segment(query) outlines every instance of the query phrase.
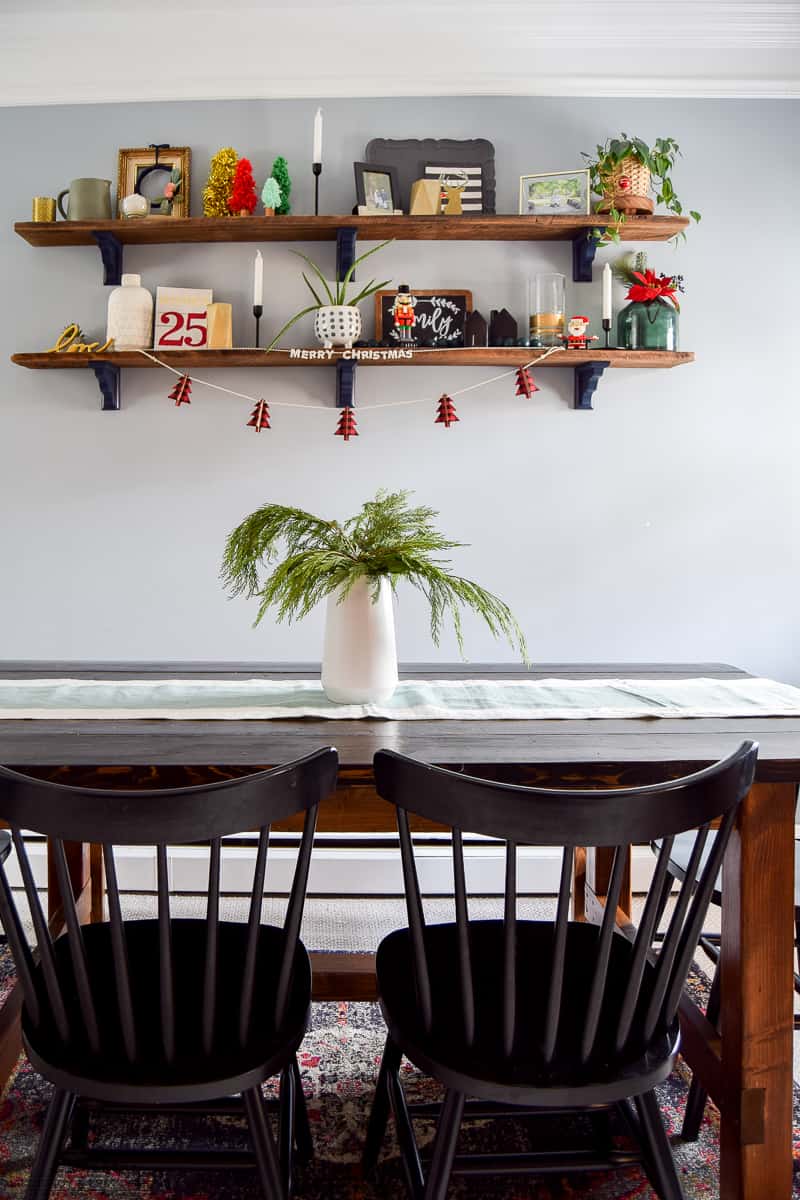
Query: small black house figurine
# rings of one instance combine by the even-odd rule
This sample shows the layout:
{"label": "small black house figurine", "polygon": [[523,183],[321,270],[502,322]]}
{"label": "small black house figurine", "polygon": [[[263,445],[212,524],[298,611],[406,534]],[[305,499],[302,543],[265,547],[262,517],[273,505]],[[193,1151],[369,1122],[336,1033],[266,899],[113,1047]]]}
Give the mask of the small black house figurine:
{"label": "small black house figurine", "polygon": [[478,309],[466,314],[464,333],[464,347],[487,347],[487,323]]}
{"label": "small black house figurine", "polygon": [[489,345],[494,347],[515,345],[517,338],[517,322],[507,309],[491,310],[489,330]]}

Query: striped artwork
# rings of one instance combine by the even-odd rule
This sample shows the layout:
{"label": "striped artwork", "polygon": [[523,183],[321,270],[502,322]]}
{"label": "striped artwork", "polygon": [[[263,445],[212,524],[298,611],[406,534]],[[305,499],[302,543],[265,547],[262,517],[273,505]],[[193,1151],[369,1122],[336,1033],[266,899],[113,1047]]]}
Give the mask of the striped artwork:
{"label": "striped artwork", "polygon": [[439,179],[443,174],[456,176],[462,172],[468,176],[469,182],[461,197],[463,212],[470,212],[479,213],[483,211],[483,185],[482,178],[483,170],[481,165],[460,165],[452,163],[445,164],[429,163],[425,165],[425,179]]}

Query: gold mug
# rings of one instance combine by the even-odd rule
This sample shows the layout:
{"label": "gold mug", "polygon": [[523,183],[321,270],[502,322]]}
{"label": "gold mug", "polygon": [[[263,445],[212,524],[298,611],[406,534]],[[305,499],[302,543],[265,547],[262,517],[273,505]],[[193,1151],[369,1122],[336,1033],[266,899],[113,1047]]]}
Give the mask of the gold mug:
{"label": "gold mug", "polygon": [[33,222],[54,222],[56,219],[56,201],[54,197],[33,197],[32,204],[32,218]]}

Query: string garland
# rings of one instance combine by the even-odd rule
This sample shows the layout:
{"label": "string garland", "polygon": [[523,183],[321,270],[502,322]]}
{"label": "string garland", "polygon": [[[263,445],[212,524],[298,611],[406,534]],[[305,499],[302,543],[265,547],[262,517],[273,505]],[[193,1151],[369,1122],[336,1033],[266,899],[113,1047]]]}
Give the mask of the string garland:
{"label": "string garland", "polygon": [[[150,351],[139,349],[138,353],[177,376],[191,386],[198,385],[230,395],[257,405],[263,402],[260,397],[246,394],[192,375],[191,376],[163,361]],[[489,378],[447,393],[450,398],[464,395],[512,376],[520,377],[520,372],[526,372],[552,355],[564,350],[563,346],[552,346],[521,366],[504,371]],[[433,397],[421,397],[410,400],[392,401],[360,405],[361,412],[437,402]],[[292,408],[330,412],[330,405],[285,401],[270,399],[269,407]],[[450,352],[448,347],[424,349],[425,356],[439,352]],[[286,349],[273,348],[260,353],[282,354],[286,355],[291,352]],[[475,347],[476,352],[480,353],[485,347]],[[359,363],[356,357],[353,362]]]}

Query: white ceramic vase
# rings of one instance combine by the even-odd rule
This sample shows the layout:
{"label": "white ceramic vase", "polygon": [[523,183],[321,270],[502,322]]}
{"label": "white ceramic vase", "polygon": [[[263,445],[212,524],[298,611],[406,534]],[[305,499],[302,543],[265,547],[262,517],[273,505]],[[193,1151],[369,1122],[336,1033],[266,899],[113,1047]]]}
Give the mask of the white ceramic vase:
{"label": "white ceramic vase", "polygon": [[114,348],[118,350],[133,349],[146,349],[152,347],[153,300],[151,294],[141,286],[141,277],[137,274],[123,274],[121,278],[122,286],[113,290],[109,297],[108,305],[107,338],[114,338]]}
{"label": "white ceramic vase", "polygon": [[339,604],[339,593],[328,596],[322,667],[322,686],[328,698],[336,703],[381,703],[392,695],[398,683],[398,675],[392,588],[387,577],[380,580],[380,589],[376,601],[372,599],[373,583],[361,578]]}
{"label": "white ceramic vase", "polygon": [[349,305],[331,305],[318,308],[315,315],[314,328],[318,340],[328,349],[338,346],[349,349],[360,336],[362,329],[361,313],[357,307]]}

